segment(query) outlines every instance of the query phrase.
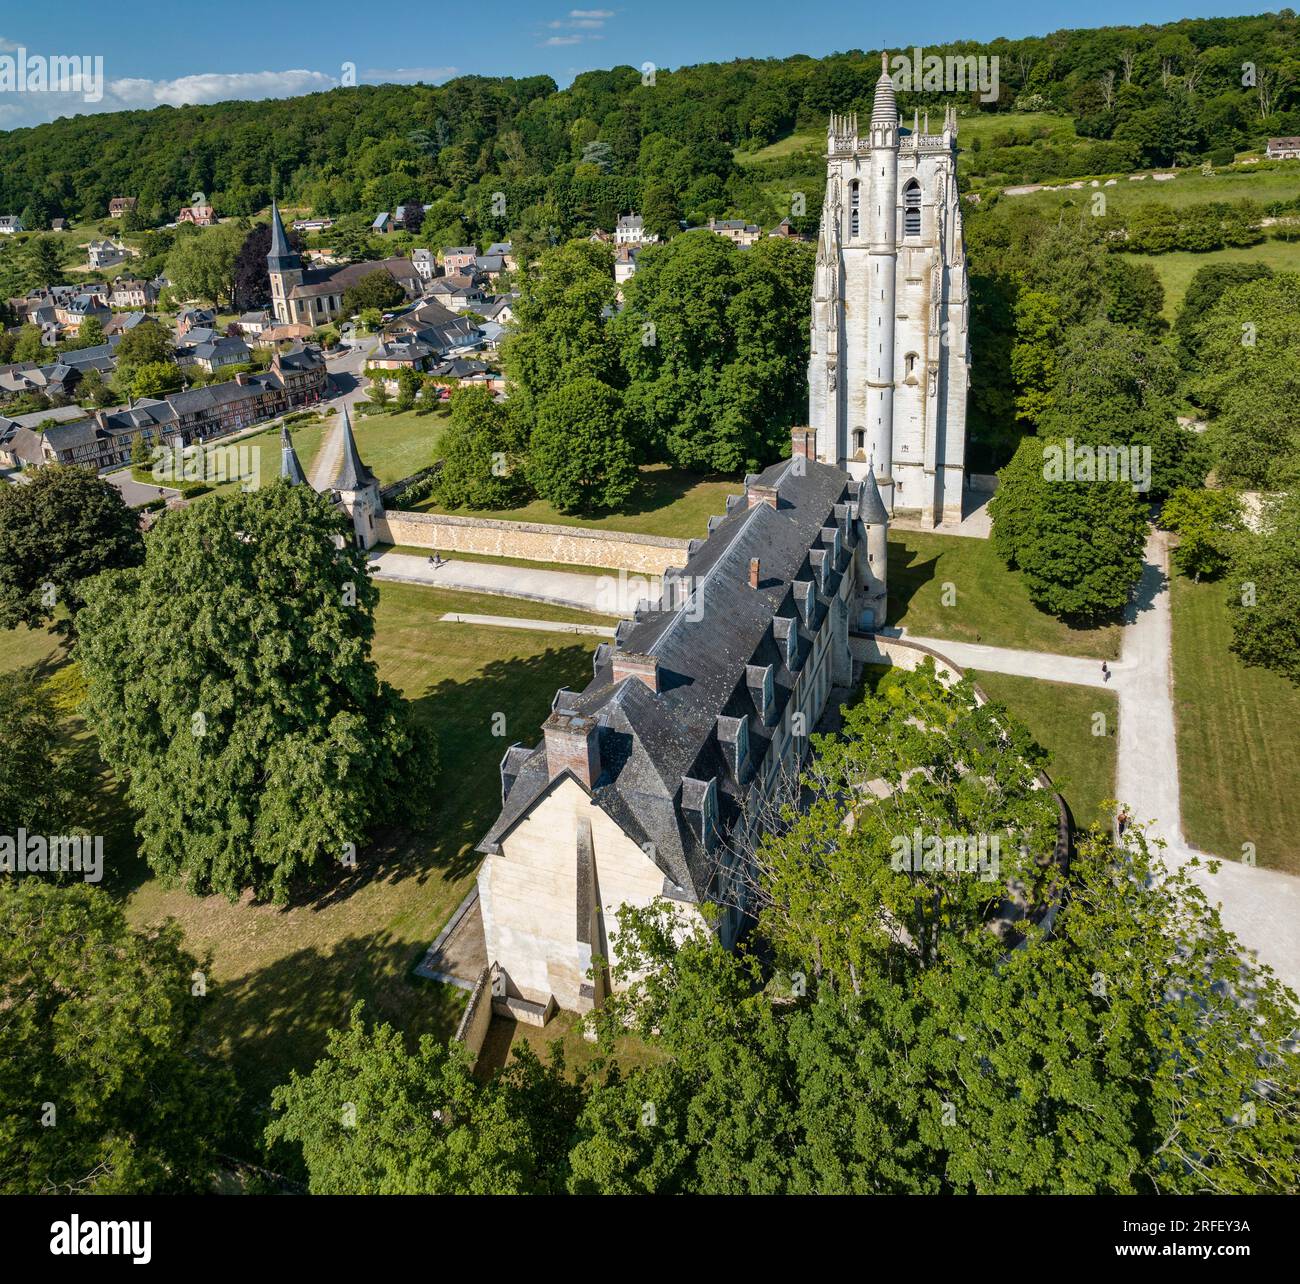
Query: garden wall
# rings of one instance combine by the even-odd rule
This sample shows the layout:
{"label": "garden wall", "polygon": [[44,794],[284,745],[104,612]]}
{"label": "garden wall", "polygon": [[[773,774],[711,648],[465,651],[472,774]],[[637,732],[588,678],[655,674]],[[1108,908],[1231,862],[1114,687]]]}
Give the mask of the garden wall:
{"label": "garden wall", "polygon": [[436,550],[615,569],[660,576],[667,568],[686,565],[688,541],[670,538],[596,529],[391,510],[376,521],[376,533],[381,542]]}

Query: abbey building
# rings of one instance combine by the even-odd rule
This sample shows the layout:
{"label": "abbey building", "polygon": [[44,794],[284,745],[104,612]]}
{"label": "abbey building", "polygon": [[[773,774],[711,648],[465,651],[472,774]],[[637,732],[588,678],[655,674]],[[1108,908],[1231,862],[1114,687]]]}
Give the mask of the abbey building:
{"label": "abbey building", "polygon": [[867,134],[860,137],[856,115],[831,116],[827,141],[827,185],[821,221],[812,307],[809,422],[816,435],[816,456],[860,478],[873,469],[884,505],[891,514],[913,514],[932,524],[961,519],[965,468],[967,391],[969,384],[968,292],[961,213],[956,182],[956,113],[948,107],[941,132],[933,134],[915,117],[911,131],[900,127],[893,83],[882,69]]}

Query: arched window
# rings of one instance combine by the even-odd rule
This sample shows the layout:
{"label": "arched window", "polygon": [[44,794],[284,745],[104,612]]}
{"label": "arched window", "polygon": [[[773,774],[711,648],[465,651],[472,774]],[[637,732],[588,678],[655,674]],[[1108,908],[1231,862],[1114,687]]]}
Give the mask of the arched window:
{"label": "arched window", "polygon": [[860,185],[858,180],[852,180],[850,187],[850,238],[857,238],[859,234]]}
{"label": "arched window", "polygon": [[911,180],[904,188],[904,236],[919,236],[921,232],[921,191],[919,185],[915,180]]}

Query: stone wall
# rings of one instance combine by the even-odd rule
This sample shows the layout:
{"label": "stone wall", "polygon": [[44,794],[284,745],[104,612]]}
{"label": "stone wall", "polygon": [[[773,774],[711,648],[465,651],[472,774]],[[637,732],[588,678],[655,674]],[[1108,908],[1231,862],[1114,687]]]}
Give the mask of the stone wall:
{"label": "stone wall", "polygon": [[376,521],[376,535],[381,542],[437,550],[597,567],[660,576],[666,569],[687,564],[687,540],[586,528],[390,510]]}
{"label": "stone wall", "polygon": [[464,1043],[469,1049],[477,1063],[491,1021],[493,1010],[492,1000],[491,971],[489,965],[484,965],[479,974],[456,1032],[452,1041]]}

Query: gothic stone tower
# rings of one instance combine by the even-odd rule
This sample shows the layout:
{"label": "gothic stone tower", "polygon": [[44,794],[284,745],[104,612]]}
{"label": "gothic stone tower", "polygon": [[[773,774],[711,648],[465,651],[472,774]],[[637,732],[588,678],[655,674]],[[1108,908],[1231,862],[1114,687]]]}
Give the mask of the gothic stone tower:
{"label": "gothic stone tower", "polygon": [[821,221],[812,304],[809,421],[816,434],[817,459],[840,466],[859,479],[871,468],[889,513],[913,513],[932,524],[961,518],[965,462],[965,425],[969,362],[967,281],[960,206],[956,186],[956,113],[947,108],[942,132],[900,129],[894,89],[882,56],[882,74],[876,86],[868,136],[859,138],[856,115],[831,116],[827,144],[827,186]]}
{"label": "gothic stone tower", "polygon": [[294,321],[289,296],[294,287],[302,283],[303,273],[300,256],[290,247],[277,204],[273,201],[271,213],[272,240],[267,262],[272,294],[273,313],[277,322],[290,323]]}

